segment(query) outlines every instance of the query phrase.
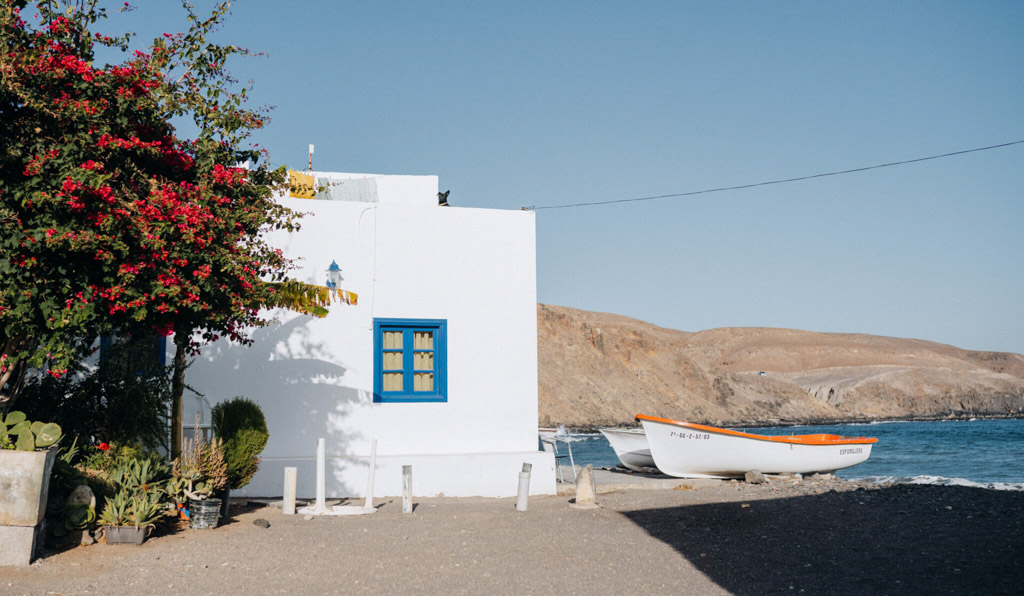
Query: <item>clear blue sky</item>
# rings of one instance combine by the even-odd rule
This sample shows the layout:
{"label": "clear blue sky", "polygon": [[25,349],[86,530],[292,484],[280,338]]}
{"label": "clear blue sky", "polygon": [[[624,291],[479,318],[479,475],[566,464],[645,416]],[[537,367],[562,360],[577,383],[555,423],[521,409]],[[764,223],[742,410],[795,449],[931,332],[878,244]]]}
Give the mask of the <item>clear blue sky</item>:
{"label": "clear blue sky", "polygon": [[[677,193],[867,166],[1024,139],[1024,2],[1003,2],[370,2],[308,1],[296,3],[238,1],[218,40],[269,53],[268,58],[236,61],[230,68],[242,79],[254,79],[254,101],[275,107],[270,126],[257,137],[278,164],[305,167],[307,144],[316,144],[315,169],[401,174],[436,174],[454,206],[512,209]],[[537,211],[539,301],[627,315],[672,328],[692,331],[723,326],[763,326],[921,338],[973,349],[1024,352],[1024,145],[849,175],[737,191],[607,206]],[[135,29],[143,39],[185,27],[171,0],[137,0],[138,10],[110,22]]]}

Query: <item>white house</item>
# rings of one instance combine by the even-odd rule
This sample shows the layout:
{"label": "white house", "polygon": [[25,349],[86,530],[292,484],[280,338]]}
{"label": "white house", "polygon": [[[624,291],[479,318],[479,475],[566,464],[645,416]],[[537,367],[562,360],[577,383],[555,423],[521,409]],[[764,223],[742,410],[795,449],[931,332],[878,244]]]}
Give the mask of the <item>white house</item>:
{"label": "white house", "polygon": [[270,436],[259,471],[249,485],[232,493],[247,496],[281,496],[284,467],[298,467],[298,496],[314,497],[316,439],[327,439],[327,497],[365,496],[371,440],[377,439],[375,496],[401,495],[402,465],[412,465],[415,496],[513,496],[523,464],[532,463],[531,494],[555,494],[555,463],[551,454],[538,450],[535,213],[529,212],[439,206],[437,177],[318,173],[319,200],[280,197],[280,202],[306,214],[299,232],[269,236],[269,242],[300,262],[294,278],[324,286],[332,262],[341,267],[339,287],[359,295],[356,305],[335,304],[323,320],[284,311],[273,311],[275,323],[254,333],[255,345],[245,347],[222,340],[206,348],[187,372],[187,382],[206,398],[185,397],[185,422],[191,421],[197,411],[207,423],[211,404],[240,395],[258,402],[266,415]]}

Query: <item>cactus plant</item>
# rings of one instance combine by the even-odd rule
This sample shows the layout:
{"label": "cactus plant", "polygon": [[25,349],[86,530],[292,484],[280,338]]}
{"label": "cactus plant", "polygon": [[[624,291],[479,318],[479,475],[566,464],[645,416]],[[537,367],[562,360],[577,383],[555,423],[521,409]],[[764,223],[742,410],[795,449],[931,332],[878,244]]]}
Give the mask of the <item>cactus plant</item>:
{"label": "cactus plant", "polygon": [[207,444],[197,432],[196,438],[190,442],[187,438],[181,456],[173,463],[173,474],[175,478],[183,481],[181,489],[185,496],[193,500],[200,500],[210,497],[227,486],[228,482],[227,464],[224,459],[222,443],[219,439],[214,438]]}
{"label": "cactus plant", "polygon": [[11,411],[0,422],[0,447],[8,449],[14,449],[22,451],[31,451],[48,448],[56,443],[62,437],[62,431],[60,426],[54,423],[31,422],[27,420],[25,414],[19,411]]}

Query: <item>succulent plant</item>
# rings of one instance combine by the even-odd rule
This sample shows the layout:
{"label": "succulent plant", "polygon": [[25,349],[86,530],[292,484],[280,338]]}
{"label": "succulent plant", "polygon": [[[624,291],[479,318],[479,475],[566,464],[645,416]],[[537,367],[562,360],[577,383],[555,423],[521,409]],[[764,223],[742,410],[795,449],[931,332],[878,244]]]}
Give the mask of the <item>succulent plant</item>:
{"label": "succulent plant", "polygon": [[62,429],[58,424],[54,423],[31,422],[27,420],[25,414],[19,411],[11,411],[0,422],[0,445],[4,445],[8,449],[14,449],[22,451],[32,451],[49,447],[56,443],[62,437]]}
{"label": "succulent plant", "polygon": [[173,464],[173,474],[176,479],[183,481],[180,487],[181,492],[190,499],[197,500],[208,498],[228,485],[228,474],[227,465],[224,459],[222,443],[219,439],[215,438],[208,443],[198,436],[193,442],[186,439],[181,455]]}
{"label": "succulent plant", "polygon": [[89,526],[96,518],[96,513],[94,508],[86,504],[70,504],[65,506],[61,512],[63,523],[57,527],[52,529],[51,533],[56,536],[63,536],[72,531],[77,531],[86,530]]}
{"label": "succulent plant", "polygon": [[169,471],[166,465],[151,459],[130,458],[120,462],[110,475],[118,488],[113,498],[107,497],[99,518],[101,524],[111,526],[147,526],[155,523],[165,516],[168,510],[165,498],[170,494],[165,487],[168,480]]}
{"label": "succulent plant", "polygon": [[101,525],[118,526],[130,524],[129,517],[130,517],[129,504],[130,497],[127,490],[120,490],[112,497],[106,497],[104,506],[99,518]]}

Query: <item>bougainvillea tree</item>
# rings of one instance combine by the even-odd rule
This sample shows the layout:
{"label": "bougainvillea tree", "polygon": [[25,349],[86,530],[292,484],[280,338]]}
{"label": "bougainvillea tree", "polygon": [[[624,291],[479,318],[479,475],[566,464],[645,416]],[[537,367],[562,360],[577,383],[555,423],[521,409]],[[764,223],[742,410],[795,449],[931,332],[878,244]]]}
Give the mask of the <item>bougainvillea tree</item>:
{"label": "bougainvillea tree", "polygon": [[[224,336],[246,342],[245,330],[260,325],[259,306],[275,303],[274,285],[290,267],[286,257],[260,239],[268,229],[295,229],[295,215],[272,200],[272,189],[281,184],[284,174],[264,167],[239,168],[240,163],[258,164],[262,154],[242,144],[248,135],[264,123],[261,113],[244,107],[245,89],[237,90],[223,68],[226,59],[247,50],[211,43],[208,37],[228,7],[220,4],[208,19],[198,18],[188,3],[189,31],[160,37],[145,51],[136,51],[119,64],[99,66],[94,61],[96,46],[127,48],[129,39],[106,37],[92,30],[104,13],[94,0],[36,2],[33,16],[24,15],[26,0],[0,0],[0,365],[0,409],[11,407],[29,367],[60,376],[102,332],[175,334],[178,412],[187,355],[201,344]],[[196,123],[196,138],[180,139],[171,123],[188,119]]]}

